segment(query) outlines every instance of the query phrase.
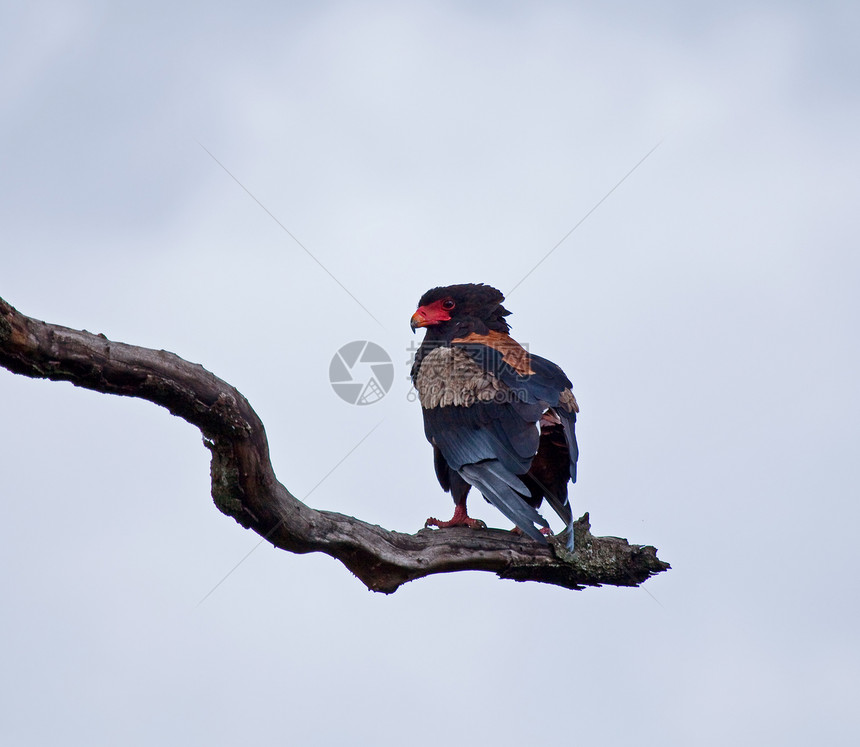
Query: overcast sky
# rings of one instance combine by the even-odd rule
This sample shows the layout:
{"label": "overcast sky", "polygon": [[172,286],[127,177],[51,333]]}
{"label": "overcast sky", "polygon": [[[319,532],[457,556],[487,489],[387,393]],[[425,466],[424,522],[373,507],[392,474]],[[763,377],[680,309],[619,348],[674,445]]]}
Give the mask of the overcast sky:
{"label": "overcast sky", "polygon": [[[656,546],[673,569],[636,589],[565,590],[469,572],[416,581],[389,597],[369,592],[335,560],[276,551],[215,509],[209,494],[207,452],[196,429],[155,406],[0,372],[0,743],[7,745],[298,744],[353,745],[517,744],[560,737],[569,744],[708,745],[854,745],[860,741],[857,546],[860,353],[858,7],[850,2],[585,4],[541,2],[277,3],[260,0],[226,9],[209,3],[30,2],[0,12],[0,295],[26,314],[130,343],[168,349],[213,371],[245,393],[266,425],[278,478],[307,503],[410,533],[453,507],[436,482],[417,404],[408,397],[409,319],[421,294],[432,285],[486,281],[507,292],[514,337],[567,370],[580,404],[580,480],[572,494],[575,513],[591,512],[593,531]],[[375,341],[395,361],[394,387],[380,402],[360,408],[343,402],[328,385],[329,364],[338,347],[355,340]],[[509,523],[475,495],[470,512],[496,527]]]}

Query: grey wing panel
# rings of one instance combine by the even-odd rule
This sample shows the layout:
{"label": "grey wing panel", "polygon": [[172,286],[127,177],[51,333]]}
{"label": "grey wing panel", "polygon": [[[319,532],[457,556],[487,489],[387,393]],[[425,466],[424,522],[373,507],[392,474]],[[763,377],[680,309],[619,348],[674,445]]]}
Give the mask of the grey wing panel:
{"label": "grey wing panel", "polygon": [[[513,474],[509,474],[499,462],[490,461],[477,464],[465,465],[459,473],[471,484],[480,490],[484,497],[498,509],[528,536],[545,545],[547,540],[535,526],[535,524],[545,527],[549,525],[535,509],[526,503],[523,497],[517,491],[521,490],[528,494],[527,487]],[[517,486],[516,491],[512,484]]]}
{"label": "grey wing panel", "polygon": [[468,407],[447,406],[424,410],[425,433],[429,441],[441,451],[449,465],[457,471],[465,464],[472,464],[490,459],[499,460],[512,474],[523,474],[527,472],[538,447],[539,433],[535,423],[523,420],[509,405],[490,403],[479,403]]}

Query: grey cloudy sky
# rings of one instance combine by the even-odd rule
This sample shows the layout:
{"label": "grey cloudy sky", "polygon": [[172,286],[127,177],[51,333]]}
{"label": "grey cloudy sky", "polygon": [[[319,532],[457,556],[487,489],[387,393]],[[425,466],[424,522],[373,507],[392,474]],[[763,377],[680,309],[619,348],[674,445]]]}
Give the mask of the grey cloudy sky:
{"label": "grey cloudy sky", "polygon": [[[299,498],[405,532],[452,508],[434,477],[417,405],[408,400],[409,317],[424,289],[454,282],[485,282],[510,290],[658,141],[662,145],[508,298],[514,336],[567,370],[580,403],[581,473],[573,497],[576,512],[591,511],[594,532],[656,545],[674,569],[639,588],[568,591],[473,573],[423,579],[388,597],[370,593],[334,560],[259,547],[202,605],[197,603],[260,539],[217,512],[209,497],[207,454],[195,429],[154,406],[0,372],[0,563],[0,743],[5,745],[294,744],[515,744],[572,732],[570,743],[664,745],[854,745],[860,737],[857,575],[858,325],[858,6],[852,3],[594,4],[552,3],[269,3],[244,4],[36,2],[0,10],[0,295],[30,316],[181,354],[238,386],[266,423],[277,474]],[[351,407],[332,393],[326,373],[334,351],[354,339],[369,339],[388,349],[397,367],[392,391],[375,406]],[[355,303],[207,153],[207,148],[371,313]],[[507,523],[474,497],[472,512],[498,527]],[[314,487],[375,425],[377,430],[318,487]]]}

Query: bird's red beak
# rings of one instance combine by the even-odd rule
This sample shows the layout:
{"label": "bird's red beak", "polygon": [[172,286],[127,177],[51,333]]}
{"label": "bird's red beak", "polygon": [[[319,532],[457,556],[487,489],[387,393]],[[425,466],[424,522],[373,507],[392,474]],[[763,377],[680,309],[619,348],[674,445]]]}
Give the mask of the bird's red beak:
{"label": "bird's red beak", "polygon": [[424,307],[417,310],[411,317],[410,326],[413,331],[420,327],[426,327],[433,323],[427,319]]}
{"label": "bird's red beak", "polygon": [[418,308],[411,318],[410,325],[413,331],[420,327],[432,326],[451,319],[450,314],[442,308],[442,302],[441,300]]}

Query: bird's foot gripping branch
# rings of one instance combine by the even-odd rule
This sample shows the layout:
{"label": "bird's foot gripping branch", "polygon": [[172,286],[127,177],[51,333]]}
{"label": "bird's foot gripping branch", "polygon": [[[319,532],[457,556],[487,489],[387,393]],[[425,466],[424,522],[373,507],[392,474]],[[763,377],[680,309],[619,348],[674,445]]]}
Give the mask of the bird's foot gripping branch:
{"label": "bird's foot gripping branch", "polygon": [[212,494],[219,509],[281,549],[296,553],[323,552],[341,561],[370,589],[391,594],[403,583],[434,574],[468,570],[489,571],[516,581],[539,581],[573,589],[599,585],[636,586],[653,575],[670,567],[657,558],[654,547],[632,545],[616,537],[593,537],[587,515],[574,523],[577,550],[571,555],[556,540],[544,545],[502,530],[424,529],[413,535],[391,531],[346,515],[313,509],[297,500],[274,476],[263,423],[240,392],[202,367],[166,352],[111,341],[102,335],[72,329],[26,317],[0,297],[0,366],[18,375],[65,382],[103,393],[141,398],[161,406],[199,429],[211,453]]}

